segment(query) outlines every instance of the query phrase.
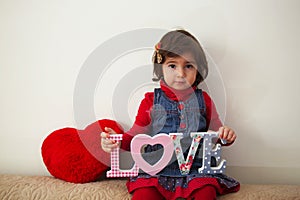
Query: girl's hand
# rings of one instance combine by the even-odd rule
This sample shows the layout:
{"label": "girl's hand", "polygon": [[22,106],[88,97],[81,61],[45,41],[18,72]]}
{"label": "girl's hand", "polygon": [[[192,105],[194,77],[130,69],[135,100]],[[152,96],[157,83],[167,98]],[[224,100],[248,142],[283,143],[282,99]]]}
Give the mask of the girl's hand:
{"label": "girl's hand", "polygon": [[225,140],[227,140],[225,141],[229,144],[234,142],[237,136],[236,135],[234,131],[234,129],[233,131],[230,127],[224,126],[222,127],[220,127],[219,130],[219,138]]}
{"label": "girl's hand", "polygon": [[109,153],[115,148],[119,146],[120,144],[116,142],[113,140],[109,139],[111,133],[112,134],[116,134],[116,133],[113,129],[106,127],[105,126],[105,131],[107,132],[102,132],[101,135],[101,146],[102,148],[105,152]]}

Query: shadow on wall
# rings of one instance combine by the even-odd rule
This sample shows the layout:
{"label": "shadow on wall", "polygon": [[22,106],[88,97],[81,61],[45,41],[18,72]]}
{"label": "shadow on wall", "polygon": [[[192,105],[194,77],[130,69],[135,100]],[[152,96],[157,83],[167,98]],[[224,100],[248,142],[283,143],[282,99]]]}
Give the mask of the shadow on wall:
{"label": "shadow on wall", "polygon": [[[230,147],[223,147],[223,156],[228,162],[227,174],[235,178],[243,183],[281,184],[300,184],[300,169],[296,162],[294,154],[296,152],[287,152],[288,150],[285,145],[281,146],[281,144],[275,141],[285,141],[284,136],[280,135],[274,135],[275,129],[274,127],[278,127],[279,125],[274,124],[273,127],[267,125],[271,119],[265,122],[260,119],[264,118],[260,116],[256,116],[257,113],[262,113],[259,103],[263,95],[253,94],[252,90],[236,88],[237,89],[230,89],[228,93],[228,110],[225,123],[234,128],[238,136],[236,142]],[[243,104],[243,102],[250,102],[257,102],[250,104]],[[234,94],[240,94],[240,97],[233,97]],[[278,140],[279,136],[282,140]]]}

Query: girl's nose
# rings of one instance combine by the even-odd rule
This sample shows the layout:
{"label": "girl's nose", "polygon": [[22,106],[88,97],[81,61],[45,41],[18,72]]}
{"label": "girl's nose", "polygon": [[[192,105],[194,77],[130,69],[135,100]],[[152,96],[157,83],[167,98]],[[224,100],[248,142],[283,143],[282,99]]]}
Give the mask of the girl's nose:
{"label": "girl's nose", "polygon": [[185,74],[184,69],[183,67],[177,67],[177,71],[176,69],[177,73],[177,76],[180,77],[184,77]]}

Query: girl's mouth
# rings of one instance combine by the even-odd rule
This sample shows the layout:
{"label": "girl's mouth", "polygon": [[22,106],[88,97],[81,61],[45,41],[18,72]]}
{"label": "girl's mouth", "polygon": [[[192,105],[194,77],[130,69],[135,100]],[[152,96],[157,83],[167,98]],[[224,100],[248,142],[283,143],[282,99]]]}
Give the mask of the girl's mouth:
{"label": "girl's mouth", "polygon": [[185,81],[175,81],[175,83],[180,84],[185,84]]}

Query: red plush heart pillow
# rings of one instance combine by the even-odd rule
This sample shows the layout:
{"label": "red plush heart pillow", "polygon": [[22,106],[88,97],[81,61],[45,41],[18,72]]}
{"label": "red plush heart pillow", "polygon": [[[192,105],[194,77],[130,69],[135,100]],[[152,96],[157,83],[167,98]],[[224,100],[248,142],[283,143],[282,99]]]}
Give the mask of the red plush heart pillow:
{"label": "red plush heart pillow", "polygon": [[123,133],[123,130],[121,126],[113,120],[104,119],[95,122],[88,126],[83,130],[78,130],[74,128],[65,128],[57,130],[47,136],[42,145],[42,155],[44,163],[50,173],[55,177],[69,182],[78,183],[85,183],[95,181],[107,170],[110,163],[110,155],[102,150],[100,140],[101,142],[100,133],[103,132],[105,127],[110,127],[118,133]]}

